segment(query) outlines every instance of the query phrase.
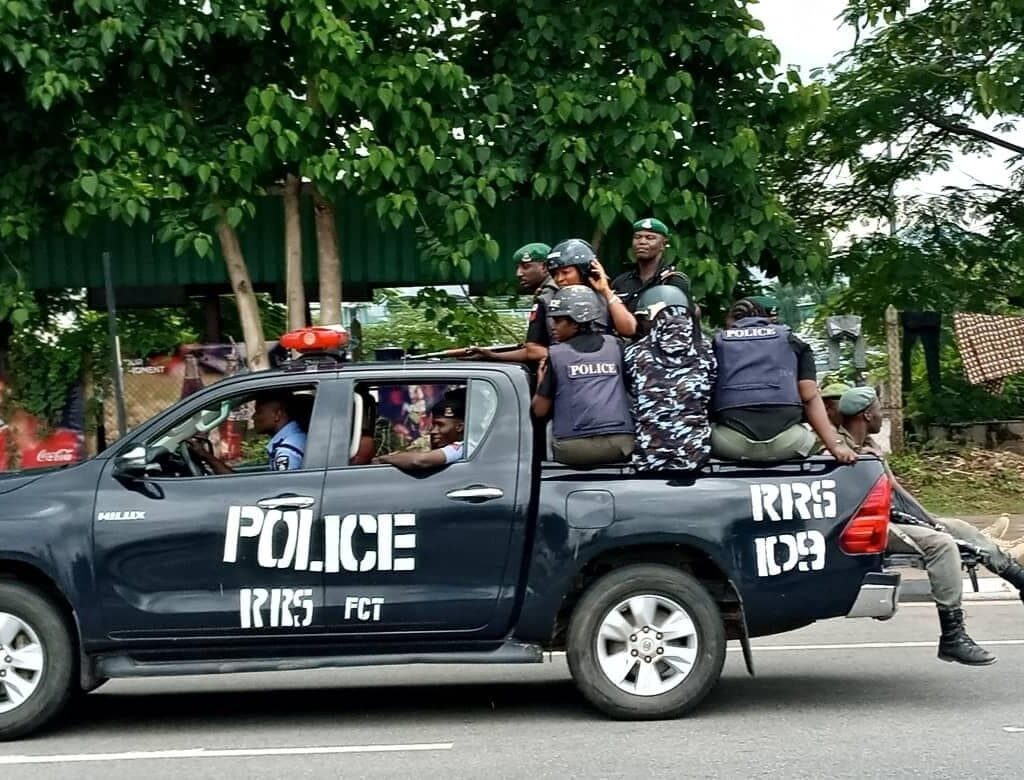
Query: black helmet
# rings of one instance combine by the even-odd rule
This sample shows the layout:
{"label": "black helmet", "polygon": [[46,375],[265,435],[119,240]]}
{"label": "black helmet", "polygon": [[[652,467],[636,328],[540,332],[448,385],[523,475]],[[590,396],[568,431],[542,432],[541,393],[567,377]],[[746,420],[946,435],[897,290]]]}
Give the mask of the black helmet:
{"label": "black helmet", "polygon": [[678,287],[671,285],[656,285],[644,291],[640,296],[637,302],[635,314],[653,320],[661,311],[670,307],[682,307],[688,311],[692,308],[688,294]]}
{"label": "black helmet", "polygon": [[584,279],[592,261],[596,259],[596,255],[592,247],[587,241],[580,239],[569,239],[559,243],[548,253],[546,264],[549,272],[562,267],[575,266],[581,267]]}
{"label": "black helmet", "polygon": [[595,321],[599,318],[601,311],[598,296],[591,288],[583,285],[569,285],[558,290],[548,304],[548,317],[566,317],[579,324],[583,324]]}

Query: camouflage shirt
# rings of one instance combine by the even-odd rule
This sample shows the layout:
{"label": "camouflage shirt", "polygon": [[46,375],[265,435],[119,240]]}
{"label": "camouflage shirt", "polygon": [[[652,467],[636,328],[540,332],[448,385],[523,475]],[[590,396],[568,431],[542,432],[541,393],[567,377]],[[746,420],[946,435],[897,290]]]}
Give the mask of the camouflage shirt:
{"label": "camouflage shirt", "polygon": [[628,385],[633,397],[633,413],[636,431],[636,446],[632,462],[638,470],[698,469],[710,456],[710,436],[709,408],[716,371],[716,364],[710,341],[704,339],[695,343],[693,321],[686,315],[665,312],[656,319],[651,331],[625,348],[624,357]]}

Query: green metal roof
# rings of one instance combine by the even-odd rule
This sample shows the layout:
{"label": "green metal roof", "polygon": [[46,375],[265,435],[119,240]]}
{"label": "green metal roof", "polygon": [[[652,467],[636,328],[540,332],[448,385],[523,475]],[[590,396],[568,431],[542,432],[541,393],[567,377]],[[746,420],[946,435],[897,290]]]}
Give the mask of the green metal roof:
{"label": "green metal roof", "polygon": [[[482,257],[473,263],[470,278],[442,277],[420,261],[413,230],[409,226],[397,230],[383,228],[364,202],[352,201],[338,208],[337,223],[343,267],[344,297],[351,301],[375,287],[468,282],[478,286],[512,279],[511,254],[519,245],[536,240],[552,244],[571,235],[590,239],[594,223],[577,205],[518,200],[506,202],[484,216],[486,230],[500,243],[499,261],[491,263]],[[151,305],[158,305],[171,290],[196,292],[200,289],[227,289],[228,280],[218,246],[215,257],[203,259],[191,251],[175,257],[172,245],[158,242],[150,226],[96,221],[85,237],[70,237],[57,231],[29,245],[30,283],[34,289],[89,288],[96,290],[103,288],[102,253],[109,250],[115,287],[147,290]],[[246,221],[239,230],[240,241],[255,287],[280,291],[284,275],[283,207],[280,198],[267,196],[258,200],[255,219]],[[313,290],[317,280],[315,227],[311,200],[304,197],[302,213],[304,277]],[[612,241],[622,258],[629,243]]]}

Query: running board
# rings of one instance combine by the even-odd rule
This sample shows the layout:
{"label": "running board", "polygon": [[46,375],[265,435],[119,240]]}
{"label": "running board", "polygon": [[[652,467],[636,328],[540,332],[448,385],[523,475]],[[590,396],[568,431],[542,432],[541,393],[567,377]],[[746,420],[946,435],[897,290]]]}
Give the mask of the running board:
{"label": "running board", "polygon": [[141,661],[127,654],[102,655],[95,660],[96,674],[102,677],[119,678],[237,673],[274,671],[310,670],[314,669],[419,664],[494,664],[543,663],[543,654],[539,645],[507,642],[493,650],[483,651],[432,652],[264,658],[162,661]]}

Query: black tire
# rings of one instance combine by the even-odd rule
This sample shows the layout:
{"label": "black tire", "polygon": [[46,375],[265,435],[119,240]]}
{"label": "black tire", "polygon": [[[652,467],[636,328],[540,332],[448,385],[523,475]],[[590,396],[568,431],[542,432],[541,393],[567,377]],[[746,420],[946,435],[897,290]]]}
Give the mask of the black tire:
{"label": "black tire", "polygon": [[[720,611],[704,587],[689,574],[666,565],[640,564],[627,566],[609,573],[596,582],[586,591],[573,612],[567,638],[567,658],[573,678],[584,697],[599,710],[616,719],[641,720],[666,719],[680,717],[697,706],[711,690],[720,677],[725,658],[727,641]],[[645,595],[659,596],[671,600],[688,613],[696,630],[697,654],[689,673],[673,688],[657,695],[641,695],[621,689],[603,672],[598,659],[598,640],[601,623],[616,606],[630,598]]]}
{"label": "black tire", "polygon": [[[17,582],[0,582],[0,613],[11,614],[29,626],[35,633],[43,650],[44,659],[37,687],[20,705],[8,712],[0,713],[0,740],[16,739],[39,729],[59,714],[77,684],[76,673],[77,665],[71,636],[61,611],[49,598],[35,588]],[[0,698],[6,701],[6,694],[0,684]]]}

